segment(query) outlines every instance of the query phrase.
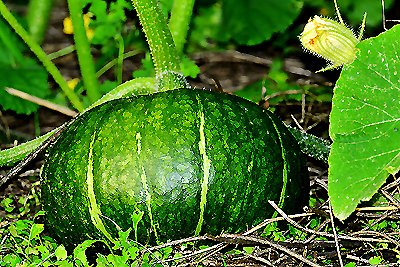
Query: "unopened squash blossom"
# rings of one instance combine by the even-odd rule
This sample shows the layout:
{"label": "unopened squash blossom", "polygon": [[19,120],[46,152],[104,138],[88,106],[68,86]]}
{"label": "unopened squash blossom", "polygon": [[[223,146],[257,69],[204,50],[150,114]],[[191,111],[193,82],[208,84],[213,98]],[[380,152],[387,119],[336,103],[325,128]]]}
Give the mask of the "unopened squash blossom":
{"label": "unopened squash blossom", "polygon": [[316,16],[312,19],[310,18],[299,38],[304,48],[308,51],[327,60],[329,63],[327,67],[322,69],[318,72],[327,70],[339,67],[345,64],[351,64],[355,58],[355,46],[361,41],[365,20],[365,14],[359,37],[356,37],[352,31],[343,22],[338,12],[340,22],[327,18]]}

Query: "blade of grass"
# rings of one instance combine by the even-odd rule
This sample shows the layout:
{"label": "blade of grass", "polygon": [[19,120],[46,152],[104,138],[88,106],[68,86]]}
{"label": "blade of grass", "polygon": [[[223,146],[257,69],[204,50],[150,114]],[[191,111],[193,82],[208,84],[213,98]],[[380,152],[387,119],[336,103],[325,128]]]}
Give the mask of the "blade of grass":
{"label": "blade of grass", "polygon": [[63,48],[59,50],[48,55],[49,59],[52,60],[66,55],[75,51],[75,47],[74,45],[70,45],[70,46]]}
{"label": "blade of grass", "polygon": [[0,12],[3,17],[11,26],[15,31],[28,46],[30,49],[42,63],[45,68],[49,72],[60,87],[68,98],[72,104],[79,112],[83,111],[84,107],[79,98],[77,94],[71,89],[69,87],[63,76],[61,74],[56,67],[47,56],[38,43],[35,42],[21,25],[17,21],[7,8],[4,3],[0,0]]}
{"label": "blade of grass", "polygon": [[[98,78],[115,65],[118,64],[119,60],[121,60],[120,57],[119,57],[112,60],[106,64],[97,72],[97,76]],[[126,59],[126,58],[134,56],[139,54],[140,53],[145,52],[140,49],[136,50],[127,52],[122,55],[122,60]]]}
{"label": "blade of grass", "polygon": [[74,31],[74,35],[75,47],[77,52],[79,64],[81,72],[83,83],[84,83],[89,100],[93,103],[101,97],[98,80],[97,80],[94,62],[92,57],[90,43],[87,37],[85,28],[84,23],[82,11],[82,6],[80,0],[68,0],[68,6],[71,18]]}

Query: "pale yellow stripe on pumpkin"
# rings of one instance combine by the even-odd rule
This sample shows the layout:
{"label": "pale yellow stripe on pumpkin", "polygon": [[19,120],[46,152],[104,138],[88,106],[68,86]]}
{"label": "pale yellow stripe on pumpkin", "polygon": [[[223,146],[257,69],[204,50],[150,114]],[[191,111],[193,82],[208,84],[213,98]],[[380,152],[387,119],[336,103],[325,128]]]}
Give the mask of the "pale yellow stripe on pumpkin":
{"label": "pale yellow stripe on pumpkin", "polygon": [[[141,180],[145,194],[145,199],[149,215],[151,226],[153,228],[157,243],[159,240],[156,227],[156,226],[154,222],[152,210],[151,206],[152,202],[152,200],[148,184],[146,173],[144,167],[142,166]],[[140,156],[141,150],[141,136],[140,132],[137,132],[136,137],[137,143],[137,145],[138,161]]]}
{"label": "pale yellow stripe on pumpkin", "polygon": [[88,163],[87,174],[87,178],[86,180],[88,189],[89,207],[89,211],[91,218],[92,221],[95,227],[107,237],[110,241],[114,243],[115,241],[112,237],[111,235],[106,229],[100,217],[101,215],[101,211],[98,206],[96,200],[95,191],[94,193],[93,178],[94,180],[93,173],[93,146],[95,138],[96,132],[94,132],[92,136],[92,139],[89,146]]}
{"label": "pale yellow stripe on pumpkin", "polygon": [[[206,141],[204,131],[204,126],[205,122],[204,118],[204,114],[201,109],[199,113],[200,124],[199,131],[200,138],[199,145],[199,149],[201,156],[202,154],[202,159],[203,175],[201,183],[201,190],[200,211],[200,215],[198,223],[196,227],[195,234],[195,235],[199,235],[203,222],[204,218],[204,214],[206,206],[207,199],[207,195],[209,179],[211,163],[206,153]],[[199,102],[199,106],[201,105]]]}

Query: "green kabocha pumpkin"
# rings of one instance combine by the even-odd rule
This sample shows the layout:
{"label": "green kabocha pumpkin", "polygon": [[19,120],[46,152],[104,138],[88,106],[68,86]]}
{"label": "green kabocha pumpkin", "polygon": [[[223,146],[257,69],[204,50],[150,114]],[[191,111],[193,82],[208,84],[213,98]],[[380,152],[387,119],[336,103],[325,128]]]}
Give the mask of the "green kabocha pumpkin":
{"label": "green kabocha pumpkin", "polygon": [[137,238],[140,243],[159,242],[206,233],[213,234],[242,231],[272,216],[274,211],[267,201],[273,200],[288,213],[299,211],[308,198],[308,178],[303,157],[294,138],[279,119],[271,113],[248,101],[235,96],[202,90],[188,89],[179,89],[143,96],[115,100],[107,102],[84,113],[65,130],[50,149],[42,171],[42,195],[47,225],[51,233],[70,248],[87,239],[112,239],[118,236],[118,227],[124,231],[132,226],[132,238]]}

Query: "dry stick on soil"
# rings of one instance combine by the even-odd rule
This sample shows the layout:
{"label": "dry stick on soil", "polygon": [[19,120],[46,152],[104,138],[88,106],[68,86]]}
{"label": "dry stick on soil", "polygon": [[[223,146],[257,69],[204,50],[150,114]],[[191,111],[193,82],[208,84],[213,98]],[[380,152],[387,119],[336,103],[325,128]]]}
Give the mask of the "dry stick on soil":
{"label": "dry stick on soil", "polygon": [[[227,50],[220,52],[202,52],[195,54],[191,55],[191,59],[197,61],[203,61],[207,63],[216,62],[216,63],[221,62],[238,62],[245,61],[250,62],[261,65],[270,66],[273,62],[273,60],[269,58],[263,58],[248,54],[247,54],[232,50]],[[314,73],[299,66],[296,61],[292,60],[285,60],[285,70],[291,73],[307,76],[316,76]]]}
{"label": "dry stick on soil", "polygon": [[395,207],[390,206],[386,207],[362,207],[354,209],[357,211],[395,211],[395,212],[399,210],[399,208]]}
{"label": "dry stick on soil", "polygon": [[[286,219],[283,217],[277,217],[275,218],[267,219],[262,222],[256,226],[249,230],[243,233],[242,235],[249,235],[254,232],[264,227],[273,222],[276,222],[281,221]],[[301,213],[303,214],[290,215],[287,217],[292,218],[302,218],[302,217],[314,215],[314,213]]]}
{"label": "dry stick on soil", "polygon": [[[318,232],[324,228],[325,228],[325,227],[330,221],[330,219],[326,219],[317,229],[317,233]],[[304,244],[308,244],[309,243],[314,239],[316,239],[314,238],[318,236],[316,234],[312,234],[308,239],[304,241]]]}
{"label": "dry stick on soil", "polygon": [[219,251],[229,245],[229,244],[220,243],[218,244],[208,248],[193,252],[188,255],[182,256],[178,258],[174,258],[166,261],[175,261],[179,259],[182,259],[189,258],[196,255],[206,252],[208,252],[209,253],[198,260],[194,262],[191,262],[179,265],[179,267],[183,267],[192,265],[196,265],[196,266],[205,260],[206,258],[211,256]]}
{"label": "dry stick on soil", "polygon": [[196,265],[196,266],[207,259],[208,258],[220,251],[224,248],[225,248],[230,244],[226,244],[220,243],[218,247],[212,251],[209,252],[205,255],[204,255],[198,260],[187,265]]}
{"label": "dry stick on soil", "polygon": [[360,233],[362,231],[366,231],[375,225],[379,223],[387,218],[392,214],[396,212],[397,211],[390,211],[392,212],[386,211],[385,211],[380,218],[377,219],[372,223],[366,226],[361,230],[360,229]]}
{"label": "dry stick on soil", "polygon": [[393,182],[387,185],[383,188],[381,190],[382,194],[390,201],[399,209],[400,209],[400,202],[396,199],[390,194],[386,191],[389,190],[391,188],[396,186],[400,184],[400,177]]}
{"label": "dry stick on soil", "polygon": [[400,220],[400,214],[398,209],[397,208],[393,209],[386,207],[383,208],[385,209],[376,209],[374,208],[368,209],[364,208],[359,210],[364,211],[369,210],[376,211],[380,211],[387,210],[388,212],[388,214],[378,214],[370,212],[370,213],[357,212],[356,216],[358,217],[375,219],[380,218],[384,216],[386,216],[385,218],[393,220]]}
{"label": "dry stick on soil", "polygon": [[[278,218],[268,219],[261,223],[243,234],[242,237],[250,234],[264,227],[270,223],[275,221],[286,220],[292,224],[296,227],[309,233],[313,234],[313,236],[318,235],[328,237],[335,237],[335,235],[323,232],[318,231],[324,227],[321,227],[316,231],[305,228],[299,225],[295,222],[288,218],[295,218],[313,215],[313,213],[306,213],[295,215],[288,216],[282,212],[284,211],[279,212],[279,208],[276,210],[283,216]],[[199,240],[209,239],[211,236],[202,236],[198,237],[195,237],[178,240],[166,243],[155,247],[149,248],[151,250],[156,250],[161,248]],[[362,242],[362,241],[369,242],[391,242],[397,244],[397,242],[386,235],[380,235],[388,239],[386,240],[367,238],[354,238],[346,236],[339,236],[337,237],[346,240]],[[176,259],[183,259],[192,257],[209,251],[216,250],[215,252],[219,251],[221,248],[225,247],[225,244],[220,243],[211,247],[188,254]],[[326,184],[322,181],[317,181],[322,187],[326,188]],[[328,219],[321,225],[325,225],[332,220]],[[373,234],[370,232],[361,232],[357,234]],[[254,238],[255,243],[260,243],[257,238]],[[276,209],[276,205],[272,201],[272,205]],[[309,238],[306,242],[310,242],[313,238]],[[194,263],[189,263],[185,265],[190,265]],[[374,232],[375,236],[380,234],[377,234]],[[213,237],[213,241],[217,239]],[[170,261],[175,259],[171,259]]]}
{"label": "dry stick on soil", "polygon": [[266,96],[263,100],[267,102],[269,100],[278,96],[284,95],[295,94],[304,94],[304,90],[289,90],[285,91],[282,91],[276,92]]}
{"label": "dry stick on soil", "polygon": [[161,249],[167,247],[174,246],[180,244],[197,241],[206,240],[207,240],[207,238],[203,236],[194,236],[196,237],[192,237],[176,240],[172,241],[162,244],[148,248],[147,249],[147,250],[152,251]]}
{"label": "dry stick on soil", "polygon": [[381,189],[381,193],[389,200],[399,209],[400,209],[400,202],[397,200],[390,194],[385,190],[383,189]]}
{"label": "dry stick on soil", "polygon": [[384,188],[382,189],[387,190],[398,185],[400,185],[400,178],[397,179],[384,187]]}
{"label": "dry stick on soil", "polygon": [[[334,235],[329,233],[323,232],[318,232],[304,227],[300,225],[291,219],[272,201],[268,201],[270,205],[274,207],[277,212],[287,221],[294,226],[300,230],[304,231],[311,234],[315,234],[326,237],[334,238]],[[338,235],[338,238],[343,239],[355,241],[376,242],[388,243],[389,241],[388,240],[369,238],[355,238],[343,235]]]}
{"label": "dry stick on soil", "polygon": [[32,95],[26,93],[12,88],[6,88],[6,91],[10,94],[29,101],[38,105],[43,106],[66,115],[69,116],[73,117],[77,115],[78,113],[68,108],[51,102]]}
{"label": "dry stick on soil", "polygon": [[338,237],[334,223],[334,219],[331,205],[330,200],[328,203],[329,207],[330,219],[332,226],[333,233],[336,246],[337,253],[340,265],[341,267],[345,266],[343,264],[342,258],[340,252],[340,247],[338,239]]}
{"label": "dry stick on soil", "polygon": [[[371,228],[372,226],[377,224],[382,221],[394,214],[395,214],[399,211],[400,205],[399,201],[392,196],[387,190],[388,190],[396,186],[400,183],[400,179],[396,179],[395,181],[387,185],[381,189],[381,193],[396,207],[369,207],[361,209],[357,209],[360,210],[364,210],[362,211],[369,210],[373,210],[377,211],[381,210],[385,210],[385,211],[381,216],[381,217],[376,220],[370,225],[368,225],[361,230],[360,232],[366,232],[366,230]],[[396,241],[392,241],[398,246],[399,243]]]}
{"label": "dry stick on soil", "polygon": [[270,266],[275,266],[272,263],[264,258],[257,256],[255,256],[251,254],[245,253],[246,257],[247,255],[248,257],[260,262],[261,262]]}
{"label": "dry stick on soil", "polygon": [[[208,240],[208,238],[204,236],[198,236],[196,237],[191,237],[177,240],[158,245],[153,247],[147,248],[146,249],[141,251],[141,252],[148,251],[152,251],[161,249],[167,247],[175,246],[179,244],[204,240]],[[169,259],[164,260],[164,262],[173,261],[190,258],[200,254],[215,250],[218,251],[222,249],[222,248],[226,246],[226,244],[225,244],[220,243],[213,246],[200,250],[192,252],[177,258]],[[189,265],[193,263],[189,263],[185,265]]]}
{"label": "dry stick on soil", "polygon": [[[168,259],[164,260],[165,262],[174,261],[190,258],[200,254],[205,253],[209,251],[215,250],[219,250],[221,246],[222,247],[225,247],[225,244],[221,243],[220,243],[213,246],[189,253],[186,255],[185,255],[175,258]],[[203,237],[206,239],[208,238]]]}
{"label": "dry stick on soil", "polygon": [[[176,240],[159,245],[153,247],[147,248],[148,251],[152,251],[162,249],[162,248],[174,246],[185,243],[209,239],[208,237],[204,236],[196,236],[198,237],[193,237]],[[225,247],[226,244],[220,243],[211,247],[200,250],[174,259],[166,260],[164,261],[170,261],[178,259],[183,259],[192,257],[209,251],[214,249],[219,250],[221,246]],[[281,221],[286,219],[282,217],[275,217],[277,218],[267,219],[265,220],[258,225],[249,230],[242,234],[243,235],[248,235],[260,229],[273,222]],[[297,218],[301,217],[310,216],[314,214],[315,213],[303,213],[301,214],[293,215],[289,215],[290,218]]]}
{"label": "dry stick on soil", "polygon": [[254,237],[250,236],[237,235],[233,234],[222,234],[222,235],[215,237],[214,237],[210,235],[205,235],[210,238],[209,239],[220,242],[228,243],[232,243],[249,242],[256,243],[269,246],[274,248],[275,249],[282,251],[293,257],[298,259],[303,262],[307,263],[308,265],[316,267],[320,267],[320,265],[314,263],[300,255],[290,250],[285,247],[275,243],[267,239]]}
{"label": "dry stick on soil", "polygon": [[375,231],[361,231],[350,234],[353,236],[358,235],[366,235],[381,236],[385,238],[390,242],[394,244],[398,247],[400,247],[400,243],[397,241],[393,239],[384,233],[379,232]]}
{"label": "dry stick on soil", "polygon": [[[366,229],[370,228],[373,225],[370,225],[359,231],[351,234],[351,236],[362,235],[366,235],[381,236],[385,238],[390,242],[394,244],[398,247],[400,246],[400,243],[387,235],[386,234],[374,231],[367,231]],[[393,196],[389,194],[386,190],[395,186],[399,184],[400,183],[400,179],[397,179],[397,180],[388,185],[381,189],[381,190],[383,194],[388,200],[393,202],[394,205],[398,204],[397,200],[393,198]],[[389,212],[388,207],[384,207],[387,211],[382,215],[382,217],[375,221],[374,224],[378,223],[386,218],[393,213],[395,213],[395,211]],[[317,181],[320,185],[327,189],[327,188],[326,184],[322,181]],[[330,202],[329,203],[330,212],[331,216],[331,220],[333,220],[333,217]],[[335,243],[337,237],[335,233]],[[333,229],[335,229],[334,227],[333,225]]]}

